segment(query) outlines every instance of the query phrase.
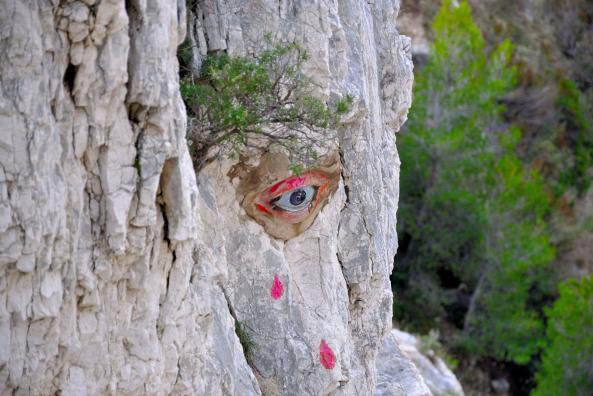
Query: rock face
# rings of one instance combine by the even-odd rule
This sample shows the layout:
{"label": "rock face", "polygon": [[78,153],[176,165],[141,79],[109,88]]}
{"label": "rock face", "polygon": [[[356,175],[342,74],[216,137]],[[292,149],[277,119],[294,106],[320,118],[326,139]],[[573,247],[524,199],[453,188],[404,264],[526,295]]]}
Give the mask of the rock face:
{"label": "rock face", "polygon": [[377,396],[431,396],[432,394],[422,377],[418,369],[401,349],[394,333],[392,332],[385,337],[384,342],[377,359],[377,369],[378,371],[376,392]]}
{"label": "rock face", "polygon": [[[384,349],[381,353],[385,355],[385,349],[394,349],[390,342],[398,345],[402,355],[411,360],[430,391],[435,396],[465,396],[461,385],[453,373],[442,359],[437,356],[434,351],[429,355],[422,352],[420,346],[420,342],[418,338],[408,333],[394,329],[386,339]],[[387,370],[379,368],[379,373]],[[393,339],[393,341],[388,340]]]}
{"label": "rock face", "polygon": [[[307,69],[325,99],[348,92],[357,98],[340,135],[342,176],[338,189],[307,231],[285,242],[271,237],[242,210],[228,174],[232,162],[215,162],[195,175],[185,142],[185,110],[179,94],[176,49],[185,36],[187,12],[183,0],[99,0],[30,2],[3,0],[0,11],[0,124],[0,393],[81,395],[88,394],[237,394],[372,394],[375,388],[375,360],[384,335],[390,328],[392,296],[389,279],[397,243],[395,229],[399,166],[394,135],[404,121],[411,98],[412,68],[408,40],[398,34],[395,25],[397,1],[207,0],[192,2],[189,33],[196,44],[195,64],[209,52],[222,50],[235,54],[255,52],[268,31],[278,40],[296,40],[312,53]],[[252,346],[247,360],[235,331],[235,320],[239,320]]]}

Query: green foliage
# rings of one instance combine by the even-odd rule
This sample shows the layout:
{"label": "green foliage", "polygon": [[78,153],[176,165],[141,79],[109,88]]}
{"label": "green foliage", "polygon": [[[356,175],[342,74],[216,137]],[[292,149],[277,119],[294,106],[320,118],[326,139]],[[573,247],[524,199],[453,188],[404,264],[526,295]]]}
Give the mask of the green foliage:
{"label": "green foliage", "polygon": [[235,332],[243,348],[244,354],[248,363],[252,357],[253,349],[255,345],[249,334],[240,321],[235,320]]}
{"label": "green foliage", "polygon": [[191,43],[186,41],[179,46],[177,50],[177,57],[180,67],[180,74],[188,74],[186,73],[189,69],[188,66],[191,62],[192,52],[192,48]]}
{"label": "green foliage", "polygon": [[590,396],[593,392],[593,275],[579,281],[571,280],[559,286],[560,296],[551,308],[545,311],[548,318],[547,333],[549,343],[545,349],[540,370],[536,376],[537,386],[531,396],[554,396],[558,395],[575,396]]}
{"label": "green foliage", "polygon": [[[504,108],[500,100],[516,83],[517,72],[509,64],[513,46],[506,40],[488,54],[481,33],[473,21],[469,5],[464,1],[457,7],[445,0],[433,24],[435,40],[427,63],[416,76],[413,104],[406,130],[399,135],[399,149],[402,159],[399,222],[400,248],[393,280],[396,293],[394,316],[419,332],[438,326],[447,318],[462,330],[462,343],[473,355],[525,363],[541,348],[544,334],[542,320],[532,300],[547,293],[548,266],[554,256],[544,220],[549,210],[548,200],[538,173],[525,168],[515,153],[521,135],[520,131],[505,124],[503,116]],[[461,294],[470,302],[464,306],[459,302]],[[446,312],[462,305],[455,316]]]}
{"label": "green foliage", "polygon": [[139,176],[141,173],[141,165],[139,156],[137,155],[134,162],[134,167],[137,171]]}
{"label": "green foliage", "polygon": [[432,358],[435,355],[441,358],[446,363],[448,367],[454,369],[458,367],[459,361],[449,355],[445,347],[441,343],[439,339],[440,337],[440,332],[435,329],[431,329],[428,334],[419,336],[419,341],[418,350],[424,355]]}
{"label": "green foliage", "polygon": [[291,165],[290,163],[289,169],[293,175],[300,176],[304,169],[303,165],[299,163],[292,163]]}
{"label": "green foliage", "polygon": [[317,151],[324,146],[324,141],[332,136],[333,131],[339,124],[340,116],[348,111],[353,98],[347,95],[329,105],[312,95],[313,83],[304,75],[302,68],[309,55],[298,45],[293,43],[280,43],[273,45],[254,57],[232,57],[226,54],[211,55],[204,60],[199,78],[186,77],[181,83],[181,92],[190,116],[190,139],[194,148],[194,159],[199,165],[219,154],[230,155],[240,155],[247,147],[263,151],[276,146],[287,150],[294,164],[309,165],[317,160]]}
{"label": "green foliage", "polygon": [[562,110],[565,132],[571,153],[571,166],[562,173],[560,180],[560,191],[563,191],[572,186],[576,187],[578,195],[583,195],[589,188],[593,174],[593,107],[588,104],[586,99],[573,81],[564,79],[559,82],[558,104]]}
{"label": "green foliage", "polygon": [[593,234],[593,214],[586,217],[583,223],[583,228],[585,231],[592,232]]}
{"label": "green foliage", "polygon": [[[531,163],[540,169],[547,185],[553,194],[556,206],[568,208],[588,190],[593,173],[593,75],[591,68],[593,64],[593,2],[578,0],[563,0],[559,3],[549,0],[534,2],[527,0],[473,2],[488,37],[511,37],[517,46],[512,62],[520,68],[520,85],[507,98],[509,106],[507,118],[522,127],[525,134],[519,147],[523,163]],[[572,219],[564,219],[561,213],[556,220],[554,232],[555,239],[572,239],[565,230],[573,228]],[[541,23],[544,18],[548,23]]]}
{"label": "green foliage", "polygon": [[548,210],[547,199],[538,175],[534,172],[527,175],[517,157],[511,153],[507,153],[498,160],[496,167],[497,184],[492,196],[484,201],[489,221],[484,248],[484,258],[488,264],[488,268],[482,268],[481,280],[475,290],[474,305],[467,314],[465,332],[476,344],[476,352],[502,360],[511,360],[524,365],[541,349],[543,341],[543,324],[539,314],[531,302],[549,289],[550,278],[548,267],[554,256],[543,218]]}

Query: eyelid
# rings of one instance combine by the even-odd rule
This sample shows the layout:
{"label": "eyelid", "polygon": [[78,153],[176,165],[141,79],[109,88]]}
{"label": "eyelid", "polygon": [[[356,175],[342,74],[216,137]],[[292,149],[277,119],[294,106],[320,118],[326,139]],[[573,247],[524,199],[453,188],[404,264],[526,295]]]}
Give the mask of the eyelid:
{"label": "eyelid", "polygon": [[307,175],[302,176],[293,176],[283,180],[277,183],[271,187],[267,190],[271,198],[275,198],[281,196],[285,193],[293,190],[297,188],[301,187],[306,184],[307,179]]}
{"label": "eyelid", "polygon": [[329,182],[329,178],[322,173],[316,171],[304,172],[299,176],[292,176],[277,183],[268,188],[264,193],[268,195],[269,202],[287,192],[303,186],[310,186],[321,187]]}

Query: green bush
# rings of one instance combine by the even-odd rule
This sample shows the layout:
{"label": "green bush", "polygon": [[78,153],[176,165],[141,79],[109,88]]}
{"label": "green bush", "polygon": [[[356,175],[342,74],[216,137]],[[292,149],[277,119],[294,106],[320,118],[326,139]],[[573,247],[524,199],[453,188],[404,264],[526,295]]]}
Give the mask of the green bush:
{"label": "green bush", "polygon": [[419,340],[418,349],[422,354],[429,357],[432,361],[434,357],[439,357],[446,363],[449,368],[454,369],[458,367],[459,361],[449,355],[445,347],[441,344],[440,340],[440,335],[439,330],[431,329],[428,334],[422,335],[417,336]]}
{"label": "green bush", "polygon": [[540,371],[536,374],[537,386],[531,396],[555,396],[559,395],[572,396],[589,396],[593,394],[593,275],[579,281],[571,280],[559,286],[560,296],[551,308],[545,311],[548,317],[547,334],[549,342],[544,352]]}
{"label": "green bush", "polygon": [[235,332],[243,349],[244,355],[247,361],[251,362],[253,350],[255,346],[254,342],[246,329],[246,326],[239,321],[235,319]]}
{"label": "green bush", "polygon": [[593,118],[592,114],[593,110],[584,96],[572,80],[564,79],[559,82],[558,104],[563,114],[563,128],[568,141],[567,144],[570,151],[570,165],[565,169],[561,175],[559,184],[561,192],[571,187],[575,187],[577,191],[578,195],[583,195],[589,188],[593,174]]}
{"label": "green bush", "polygon": [[264,151],[276,145],[287,150],[294,164],[311,165],[317,158],[318,150],[324,146],[324,141],[332,136],[333,129],[338,126],[340,116],[348,111],[353,98],[347,95],[329,105],[312,95],[313,83],[303,74],[302,67],[308,56],[299,45],[292,43],[279,43],[253,57],[232,57],[226,54],[210,55],[204,60],[200,76],[184,78],[181,82],[181,93],[188,110],[189,120],[189,139],[192,146],[192,154],[198,167],[221,154],[226,155],[241,154],[247,147]]}
{"label": "green bush", "polygon": [[[397,138],[402,160],[400,210],[397,215],[401,249],[397,256],[393,283],[396,295],[394,317],[419,333],[441,326],[443,320],[451,320],[459,329],[459,336],[470,355],[526,363],[535,355],[543,343],[544,331],[537,299],[547,293],[550,263],[554,256],[544,220],[549,211],[549,203],[537,172],[524,168],[515,152],[522,133],[505,123],[500,99],[515,85],[517,73],[510,63],[513,46],[506,40],[488,54],[481,33],[473,21],[469,5],[464,1],[458,7],[445,0],[433,24],[435,39],[427,63],[416,75],[413,103],[406,128]],[[461,295],[466,295],[466,305],[454,315],[449,312]]]}

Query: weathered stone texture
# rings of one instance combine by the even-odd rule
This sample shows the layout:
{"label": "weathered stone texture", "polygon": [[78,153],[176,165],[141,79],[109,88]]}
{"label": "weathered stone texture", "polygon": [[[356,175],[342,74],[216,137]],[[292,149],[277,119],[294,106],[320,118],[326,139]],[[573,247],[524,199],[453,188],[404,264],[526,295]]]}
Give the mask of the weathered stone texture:
{"label": "weathered stone texture", "polygon": [[428,388],[416,366],[411,362],[407,355],[403,352],[394,332],[388,334],[385,338],[377,360],[377,369],[378,371],[376,392],[377,396],[433,396],[429,388]]}
{"label": "weathered stone texture", "polygon": [[[425,384],[434,396],[465,396],[461,385],[453,373],[444,361],[438,356],[436,351],[422,347],[421,342],[416,336],[396,329],[394,329],[386,339],[384,343],[384,349],[381,353],[385,354],[387,350],[394,349],[393,345],[398,344],[399,354],[405,359],[410,359],[417,369]],[[384,373],[390,371],[384,366],[378,370]]]}
{"label": "weathered stone texture", "polygon": [[[397,1],[337,1],[205,0],[193,2],[189,31],[196,46],[195,68],[206,53],[222,50],[235,54],[257,52],[267,31],[277,39],[301,42],[312,54],[307,69],[325,99],[349,92],[357,98],[340,134],[343,174],[341,186],[309,230],[285,243],[268,236],[259,225],[245,215],[235,197],[234,186],[225,175],[231,163],[215,162],[195,176],[185,142],[185,112],[178,90],[176,48],[185,36],[185,2],[169,0],[120,0],[46,1],[0,0],[0,214],[0,393],[81,395],[86,394],[372,394],[375,386],[375,359],[392,317],[389,279],[396,247],[395,220],[398,195],[398,161],[394,136],[409,108],[412,76],[408,41],[396,32]],[[243,323],[254,343],[249,365],[234,331],[234,317]],[[319,364],[319,340],[324,339],[336,354],[336,367],[329,371]],[[286,285],[280,300],[269,298],[274,274]]]}

